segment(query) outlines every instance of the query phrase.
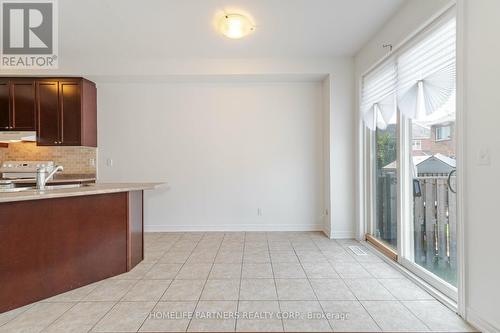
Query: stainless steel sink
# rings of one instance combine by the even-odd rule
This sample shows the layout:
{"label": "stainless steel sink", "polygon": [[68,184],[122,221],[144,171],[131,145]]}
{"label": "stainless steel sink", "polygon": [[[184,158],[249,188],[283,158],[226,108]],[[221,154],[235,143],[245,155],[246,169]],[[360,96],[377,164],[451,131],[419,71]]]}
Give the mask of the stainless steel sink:
{"label": "stainless steel sink", "polygon": [[47,185],[43,191],[39,191],[36,187],[37,186],[18,186],[10,188],[2,189],[0,189],[0,193],[12,193],[28,191],[34,191],[45,192],[53,190],[79,188],[92,186],[94,184],[77,183],[79,184],[69,184],[51,185]]}
{"label": "stainless steel sink", "polygon": [[62,189],[79,188],[89,186],[89,185],[82,184],[78,183],[79,184],[69,184],[53,185],[49,185],[45,186],[45,190],[53,190]]}
{"label": "stainless steel sink", "polygon": [[14,188],[10,188],[0,189],[0,193],[13,193],[20,192],[24,191],[33,190],[33,187],[12,187]]}

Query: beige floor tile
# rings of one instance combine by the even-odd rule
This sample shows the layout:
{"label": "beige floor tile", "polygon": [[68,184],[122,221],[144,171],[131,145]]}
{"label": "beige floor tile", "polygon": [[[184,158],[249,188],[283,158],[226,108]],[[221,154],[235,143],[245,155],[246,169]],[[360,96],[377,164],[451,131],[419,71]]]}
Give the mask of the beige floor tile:
{"label": "beige floor tile", "polygon": [[70,291],[54,296],[47,299],[42,300],[42,302],[77,302],[81,301],[100,285],[103,283],[100,281]]}
{"label": "beige floor tile", "polygon": [[185,264],[180,270],[176,277],[176,279],[207,279],[209,274],[212,267],[212,264]]}
{"label": "beige floor tile", "polygon": [[153,263],[147,263],[141,262],[130,271],[113,277],[113,279],[142,279],[145,275],[154,265]]}
{"label": "beige floor tile", "polygon": [[218,252],[228,253],[229,252],[243,252],[244,248],[244,244],[242,243],[237,244],[235,243],[228,243],[224,244],[223,242],[220,247]]}
{"label": "beige floor tile", "polygon": [[17,308],[3,313],[0,313],[0,326],[1,326],[8,322],[12,320],[33,306],[35,304],[28,304],[28,305]]}
{"label": "beige floor tile", "polygon": [[375,279],[366,279],[345,279],[344,281],[354,294],[358,300],[395,300],[394,296],[381,284]]}
{"label": "beige floor tile", "polygon": [[283,323],[285,332],[333,332],[327,320],[325,319],[315,319],[313,320],[283,320]]}
{"label": "beige floor tile", "polygon": [[429,294],[419,287],[412,282],[405,278],[401,279],[379,279],[379,282],[395,297],[400,300],[433,300],[434,298]]}
{"label": "beige floor tile", "polygon": [[268,244],[270,251],[293,251],[293,248],[290,241],[269,241]]}
{"label": "beige floor tile", "polygon": [[181,252],[177,251],[175,252],[171,251],[167,251],[160,259],[159,257],[158,263],[177,263],[184,264],[187,260],[191,254],[191,251],[187,251]]}
{"label": "beige floor tile", "polygon": [[293,250],[287,251],[275,251],[271,250],[270,252],[271,262],[274,263],[299,263],[298,257],[297,256]]}
{"label": "beige floor tile", "polygon": [[243,258],[243,262],[246,263],[269,263],[271,262],[269,252],[267,251],[253,252],[247,253],[246,249]]}
{"label": "beige floor tile", "polygon": [[137,283],[137,280],[121,280],[109,279],[104,281],[100,284],[89,294],[83,299],[86,301],[118,301],[127,293],[130,288]]}
{"label": "beige floor tile", "polygon": [[403,278],[404,276],[399,272],[395,269],[386,263],[382,262],[383,263],[361,263],[364,268],[372,275],[376,278]]}
{"label": "beige floor tile", "polygon": [[477,330],[472,327],[456,314],[442,304],[435,300],[425,300],[421,301],[406,301],[402,302],[410,311],[433,331],[458,332],[477,332]]}
{"label": "beige floor tile", "polygon": [[330,263],[357,263],[357,262],[353,255],[352,255],[348,253],[344,250],[344,252],[334,253],[325,253],[325,255]]}
{"label": "beige floor tile", "polygon": [[224,252],[220,251],[217,255],[215,259],[215,263],[242,263],[243,259],[243,251],[233,252]]}
{"label": "beige floor tile", "polygon": [[209,279],[240,279],[241,275],[242,268],[242,264],[221,264],[217,263],[213,265],[213,266],[209,276]]}
{"label": "beige floor tile", "polygon": [[93,327],[92,332],[137,332],[146,319],[150,314],[156,303],[154,302],[119,302]]}
{"label": "beige floor tile", "polygon": [[223,280],[208,280],[204,288],[201,296],[201,300],[238,300],[239,296],[240,280],[231,280],[225,279]]}
{"label": "beige floor tile", "polygon": [[359,301],[320,301],[321,305],[332,327],[335,332],[377,332],[381,330],[364,308]]}
{"label": "beige floor tile", "polygon": [[164,294],[161,299],[169,301],[196,301],[200,298],[203,288],[205,284],[206,280],[174,280],[170,285]]}
{"label": "beige floor tile", "polygon": [[378,325],[383,331],[427,331],[429,330],[426,325],[415,316],[402,304],[398,301],[362,301],[361,303]]}
{"label": "beige floor tile", "polygon": [[245,263],[243,264],[242,275],[243,280],[244,279],[263,278],[273,278],[273,271],[272,267],[270,263]]}
{"label": "beige floor tile", "polygon": [[191,316],[195,309],[197,301],[185,302],[178,301],[180,302],[160,302],[156,305],[139,330],[141,332],[182,332],[186,331],[191,319]]}
{"label": "beige floor tile", "polygon": [[155,264],[145,275],[144,278],[147,279],[163,279],[161,280],[170,279],[174,279],[178,273],[182,265],[177,263],[171,264],[163,264],[157,263],[159,264]]}
{"label": "beige floor tile", "polygon": [[339,276],[333,268],[329,263],[302,263],[302,266],[308,278],[312,279],[331,278],[339,278]]}
{"label": "beige floor tile", "polygon": [[242,279],[241,281],[240,300],[277,300],[277,295],[276,290],[275,283],[274,279]]}
{"label": "beige floor tile", "polygon": [[278,301],[240,301],[238,308],[239,318],[237,319],[236,330],[240,332],[283,332],[283,326],[280,315],[280,310]]}
{"label": "beige floor tile", "polygon": [[383,260],[378,256],[370,252],[366,251],[366,249],[365,248],[366,255],[357,255],[353,254],[353,255],[356,260],[357,261],[361,263],[383,263]]}
{"label": "beige floor tile", "polygon": [[165,253],[165,251],[151,251],[145,250],[144,253],[144,258],[143,263],[156,263]]}
{"label": "beige floor tile", "polygon": [[5,333],[31,333],[40,332],[45,328],[51,324],[68,310],[76,304],[74,303],[50,303],[37,303],[4,325],[0,327],[0,332]]}
{"label": "beige floor tile", "polygon": [[190,332],[235,332],[236,319],[222,319],[218,320],[198,319],[193,319],[190,323],[187,331]]}
{"label": "beige floor tile", "polygon": [[307,279],[276,279],[276,286],[279,300],[315,300],[317,299]]}
{"label": "beige floor tile", "polygon": [[282,313],[290,314],[288,318],[283,317],[283,323],[285,331],[292,332],[331,332],[332,330],[330,325],[324,314],[322,309],[318,301],[279,301]]}
{"label": "beige floor tile", "polygon": [[310,281],[314,291],[319,300],[356,300],[356,298],[349,288],[347,286],[342,279],[311,279]]}
{"label": "beige floor tile", "polygon": [[235,331],[236,320],[234,315],[237,310],[237,301],[200,301],[197,306],[195,312],[196,318],[193,318],[188,327],[188,331],[199,332],[213,331],[218,332]]}
{"label": "beige floor tile", "polygon": [[328,262],[325,256],[318,250],[314,251],[305,251],[297,252],[297,255],[301,263],[326,263]]}
{"label": "beige floor tile", "polygon": [[42,332],[47,333],[87,333],[115,304],[115,302],[82,302],[77,304],[66,312],[47,328]]}
{"label": "beige floor tile", "polygon": [[369,278],[373,277],[368,271],[364,269],[362,265],[356,262],[351,263],[349,262],[331,262],[331,264],[337,273],[343,278]]}
{"label": "beige floor tile", "polygon": [[214,251],[205,251],[193,252],[190,256],[186,262],[188,264],[205,264],[207,263],[212,264],[214,261],[217,253],[217,249]]}
{"label": "beige floor tile", "polygon": [[289,279],[302,278],[306,278],[306,275],[301,265],[302,264],[288,263],[273,263],[273,269],[274,277],[277,278]]}
{"label": "beige floor tile", "polygon": [[123,298],[122,301],[158,301],[164,293],[172,281],[173,280],[140,280],[133,286]]}

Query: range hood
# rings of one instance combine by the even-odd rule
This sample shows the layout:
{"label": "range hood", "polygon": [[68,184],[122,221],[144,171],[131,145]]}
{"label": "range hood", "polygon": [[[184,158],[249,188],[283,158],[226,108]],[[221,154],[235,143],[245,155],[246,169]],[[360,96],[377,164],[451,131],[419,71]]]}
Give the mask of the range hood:
{"label": "range hood", "polygon": [[26,141],[31,142],[35,142],[36,140],[36,132],[34,131],[0,131],[0,143],[8,143]]}

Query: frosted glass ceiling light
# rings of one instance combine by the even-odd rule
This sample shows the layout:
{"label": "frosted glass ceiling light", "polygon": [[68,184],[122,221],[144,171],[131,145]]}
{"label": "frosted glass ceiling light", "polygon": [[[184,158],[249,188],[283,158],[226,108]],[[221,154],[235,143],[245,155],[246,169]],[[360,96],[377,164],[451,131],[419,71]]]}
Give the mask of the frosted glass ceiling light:
{"label": "frosted glass ceiling light", "polygon": [[225,14],[221,19],[219,23],[219,29],[222,34],[229,38],[234,39],[238,39],[246,36],[255,30],[255,26],[248,17],[238,14]]}

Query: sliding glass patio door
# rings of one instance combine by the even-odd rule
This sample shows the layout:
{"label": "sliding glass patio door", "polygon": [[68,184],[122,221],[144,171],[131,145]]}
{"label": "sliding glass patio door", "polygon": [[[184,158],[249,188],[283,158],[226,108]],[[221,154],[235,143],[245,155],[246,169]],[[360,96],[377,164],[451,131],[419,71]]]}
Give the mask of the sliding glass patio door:
{"label": "sliding glass patio door", "polygon": [[372,229],[372,236],[385,245],[396,251],[398,243],[398,221],[397,196],[398,189],[397,158],[398,153],[397,130],[398,126],[396,114],[383,129],[377,128],[374,133],[375,155],[374,161],[375,165],[374,172],[374,194],[375,198],[374,225]]}
{"label": "sliding glass patio door", "polygon": [[430,26],[420,35],[363,77],[361,109],[366,126],[368,175],[365,188],[369,191],[367,202],[368,220],[367,239],[386,249],[385,253],[392,251],[397,261],[449,297],[457,301],[457,171],[457,161],[456,90],[456,30],[454,13],[450,11]]}

